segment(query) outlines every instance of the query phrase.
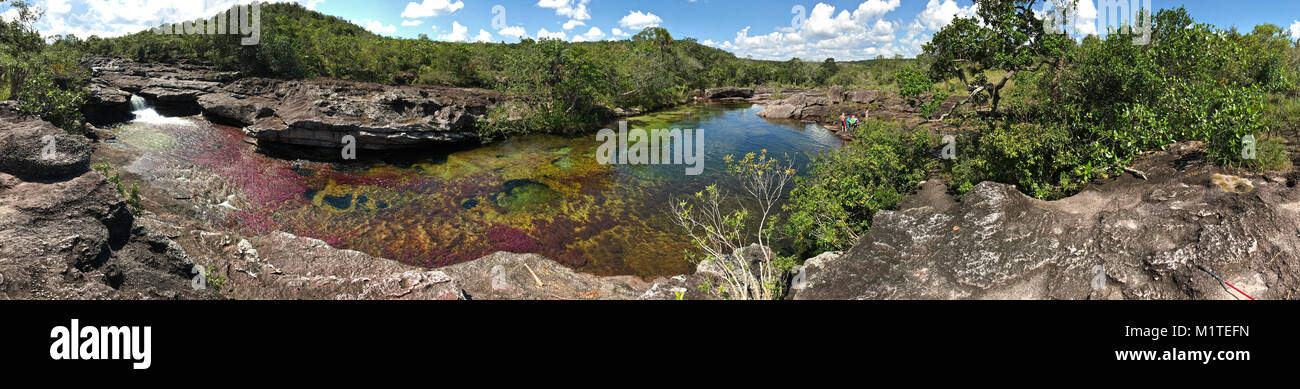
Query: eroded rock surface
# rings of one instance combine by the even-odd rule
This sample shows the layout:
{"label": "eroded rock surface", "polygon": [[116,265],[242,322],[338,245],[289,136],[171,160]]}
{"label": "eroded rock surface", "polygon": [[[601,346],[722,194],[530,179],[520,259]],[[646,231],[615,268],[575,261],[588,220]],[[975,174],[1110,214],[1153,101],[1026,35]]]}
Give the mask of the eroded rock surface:
{"label": "eroded rock surface", "polygon": [[707,89],[705,92],[705,97],[712,99],[741,98],[749,98],[754,97],[755,92],[754,89],[733,87],[725,87],[721,88],[717,88]]}
{"label": "eroded rock surface", "polygon": [[[114,186],[98,173],[89,169],[90,145],[84,137],[69,134],[43,121],[0,108],[0,148],[7,151],[0,159],[0,299],[201,299],[218,297],[209,291],[193,289],[190,284],[192,263],[183,250],[178,250],[168,238],[134,226],[131,213]],[[47,154],[45,139],[55,139]]]}
{"label": "eroded rock surface", "polygon": [[792,295],[797,299],[1234,299],[1212,276],[1198,269],[1198,265],[1216,273],[1259,300],[1299,298],[1300,247],[1300,193],[1294,189],[1294,178],[1257,179],[1249,192],[1227,191],[1215,182],[1214,169],[1203,165],[1199,144],[1181,144],[1169,152],[1154,153],[1138,165],[1152,181],[1126,176],[1066,199],[1048,202],[1029,198],[1007,184],[981,183],[948,210],[920,202],[899,211],[881,211],[875,218],[872,230],[852,249],[840,257],[805,265],[806,286]]}
{"label": "eroded rock surface", "polygon": [[424,86],[389,86],[371,83],[326,79],[294,80],[290,81],[259,78],[241,78],[238,73],[217,71],[203,66],[144,64],[122,59],[92,58],[84,63],[92,72],[91,94],[83,110],[94,123],[120,121],[130,114],[130,94],[139,95],[154,103],[161,112],[185,115],[201,113],[215,121],[242,127],[247,135],[260,141],[302,146],[341,147],[345,136],[353,136],[359,149],[385,150],[449,144],[477,139],[474,123],[484,119],[488,111],[502,101],[498,92],[476,89]]}
{"label": "eroded rock surface", "polygon": [[477,260],[438,269],[420,268],[350,250],[335,249],[321,241],[280,232],[247,239],[228,233],[191,230],[189,237],[180,241],[194,253],[197,261],[204,264],[216,275],[217,285],[210,286],[235,299],[435,300],[628,300],[640,296],[651,284],[634,277],[600,277],[578,272],[536,254],[497,253]]}

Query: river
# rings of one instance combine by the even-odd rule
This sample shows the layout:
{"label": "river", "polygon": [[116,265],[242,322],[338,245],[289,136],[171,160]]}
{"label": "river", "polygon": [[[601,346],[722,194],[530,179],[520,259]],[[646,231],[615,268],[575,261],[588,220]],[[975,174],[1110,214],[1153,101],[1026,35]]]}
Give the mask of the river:
{"label": "river", "polygon": [[683,165],[603,165],[596,162],[596,137],[525,136],[470,149],[400,156],[360,150],[361,162],[319,162],[273,158],[244,141],[240,129],[210,124],[199,118],[166,118],[141,103],[135,120],[115,128],[118,140],[111,145],[130,149],[140,157],[125,168],[179,197],[215,199],[204,206],[221,210],[227,226],[250,235],[278,230],[323,240],[333,246],[423,266],[438,267],[471,260],[498,251],[538,253],[582,271],[602,275],[666,276],[693,272],[693,266],[683,258],[691,243],[667,217],[668,205],[673,197],[693,194],[712,182],[728,188],[723,157],[767,150],[769,155],[795,157],[801,169],[816,152],[841,147],[843,141],[817,124],[773,123],[756,116],[761,105],[695,104],[628,120],[629,129],[703,129],[705,159],[703,175],[688,176]]}

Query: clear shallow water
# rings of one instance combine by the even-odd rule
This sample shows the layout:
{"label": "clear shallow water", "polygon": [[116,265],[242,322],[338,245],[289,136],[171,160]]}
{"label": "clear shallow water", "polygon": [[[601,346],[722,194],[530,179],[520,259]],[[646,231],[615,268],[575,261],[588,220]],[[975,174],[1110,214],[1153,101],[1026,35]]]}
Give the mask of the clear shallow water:
{"label": "clear shallow water", "polygon": [[842,146],[842,142],[830,132],[816,125],[770,123],[756,116],[761,106],[712,104],[690,106],[628,120],[629,128],[656,129],[704,129],[705,173],[689,177],[682,165],[636,166],[598,164],[594,155],[599,144],[594,135],[580,137],[528,136],[463,151],[433,154],[389,162],[328,163],[274,159],[256,151],[254,146],[244,143],[239,129],[175,118],[143,118],[117,128],[120,142],[141,152],[142,157],[128,168],[147,177],[177,176],[162,171],[180,166],[192,166],[218,176],[222,186],[237,194],[226,222],[249,233],[265,233],[276,230],[321,239],[335,246],[424,266],[443,266],[475,259],[496,251],[536,252],[586,272],[604,275],[637,275],[647,277],[688,273],[693,266],[685,262],[683,252],[691,245],[666,216],[672,197],[689,195],[716,181],[726,186],[723,157],[767,150],[770,156],[792,155],[801,168],[810,154]]}

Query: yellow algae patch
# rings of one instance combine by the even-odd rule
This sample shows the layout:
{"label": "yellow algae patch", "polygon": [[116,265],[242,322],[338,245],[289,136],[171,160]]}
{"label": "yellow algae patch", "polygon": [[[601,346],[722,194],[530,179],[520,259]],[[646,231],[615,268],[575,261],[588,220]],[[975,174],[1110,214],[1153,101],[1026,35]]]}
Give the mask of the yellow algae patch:
{"label": "yellow algae patch", "polygon": [[1227,192],[1236,193],[1247,193],[1253,191],[1254,187],[1250,180],[1235,176],[1219,174],[1214,174],[1211,179],[1211,183],[1218,186],[1218,187]]}

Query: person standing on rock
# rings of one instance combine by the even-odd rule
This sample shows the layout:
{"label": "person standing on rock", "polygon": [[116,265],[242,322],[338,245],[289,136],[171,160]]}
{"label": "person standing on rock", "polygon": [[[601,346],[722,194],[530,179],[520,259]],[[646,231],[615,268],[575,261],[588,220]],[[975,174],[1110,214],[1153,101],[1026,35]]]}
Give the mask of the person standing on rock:
{"label": "person standing on rock", "polygon": [[845,113],[841,113],[840,122],[840,126],[842,131],[847,131],[848,129],[848,121],[847,116]]}

